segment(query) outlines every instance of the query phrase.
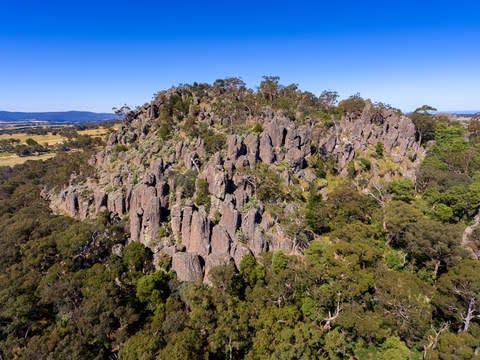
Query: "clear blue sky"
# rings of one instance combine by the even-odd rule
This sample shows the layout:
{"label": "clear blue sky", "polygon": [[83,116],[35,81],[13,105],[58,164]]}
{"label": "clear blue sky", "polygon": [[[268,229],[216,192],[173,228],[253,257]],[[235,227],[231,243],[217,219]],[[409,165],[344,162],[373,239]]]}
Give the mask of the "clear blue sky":
{"label": "clear blue sky", "polygon": [[478,1],[332,1],[183,1],[49,1],[3,0],[0,5],[0,110],[23,111],[52,111],[73,109],[99,111],[110,111],[112,107],[125,103],[134,106],[150,101],[155,92],[179,83],[208,82],[227,76],[240,76],[251,87],[258,85],[262,75],[280,75],[282,84],[297,83],[303,89],[318,93],[325,89],[337,90],[343,98],[358,92],[365,97],[388,103],[407,111],[426,103],[444,110],[480,110],[480,5]]}

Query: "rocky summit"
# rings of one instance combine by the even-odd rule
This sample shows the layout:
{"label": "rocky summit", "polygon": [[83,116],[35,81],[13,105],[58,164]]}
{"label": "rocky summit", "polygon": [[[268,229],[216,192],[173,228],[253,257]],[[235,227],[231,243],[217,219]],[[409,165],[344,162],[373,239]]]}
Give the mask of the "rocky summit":
{"label": "rocky summit", "polygon": [[72,176],[68,187],[44,191],[54,212],[84,220],[107,214],[112,222],[123,223],[128,230],[131,242],[139,241],[151,249],[157,262],[165,255],[172,257],[172,266],[180,280],[201,280],[209,282],[209,271],[216,266],[232,262],[238,267],[243,256],[249,253],[257,256],[263,252],[281,250],[287,253],[301,253],[315,234],[302,227],[297,209],[304,205],[309,189],[313,188],[327,199],[337,177],[329,177],[330,172],[350,178],[360,191],[367,193],[380,182],[398,176],[413,178],[425,151],[417,140],[415,127],[410,119],[391,107],[354,96],[335,105],[336,93],[324,92],[319,98],[294,86],[279,86],[277,78],[266,78],[257,91],[250,90],[238,79],[219,80],[212,85],[204,84],[184,85],[159,92],[150,103],[126,113],[121,127],[110,135],[105,147],[90,159],[90,165],[94,167],[96,175],[88,178]]}

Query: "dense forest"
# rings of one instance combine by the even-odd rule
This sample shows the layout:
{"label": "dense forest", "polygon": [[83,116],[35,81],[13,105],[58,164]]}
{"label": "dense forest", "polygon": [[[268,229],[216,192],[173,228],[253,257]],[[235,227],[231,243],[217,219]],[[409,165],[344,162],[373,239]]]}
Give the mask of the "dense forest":
{"label": "dense forest", "polygon": [[[82,152],[60,153],[52,159],[0,169],[0,359],[402,359],[480,359],[480,227],[476,227],[480,200],[480,119],[474,119],[466,126],[444,116],[436,116],[428,106],[409,114],[417,129],[417,140],[426,147],[426,155],[416,171],[415,180],[398,177],[378,183],[367,192],[359,190],[358,181],[372,160],[385,157],[382,146],[341,175],[332,160],[318,158],[307,165],[332,186],[326,199],[314,185],[302,192],[275,181],[260,182],[258,193],[274,208],[284,197],[298,194],[295,221],[286,224],[287,234],[301,237],[305,244],[303,254],[289,254],[279,251],[244,256],[239,267],[234,262],[214,268],[209,275],[212,284],[178,281],[167,254],[154,265],[152,251],[139,242],[130,242],[125,221],[115,221],[107,213],[93,220],[80,221],[53,214],[41,194],[47,189],[67,185],[73,172],[77,180],[95,175],[95,169],[87,163],[92,154],[87,147]],[[305,116],[318,116],[323,123],[333,126],[336,118],[360,111],[365,103],[358,94],[337,104],[335,92],[299,97],[295,87],[278,87],[276,78],[266,78],[251,105],[284,109],[294,121],[304,121]],[[160,140],[172,136],[170,117],[160,117],[158,136]],[[226,145],[211,133],[209,146],[220,149]],[[191,131],[208,132],[207,128],[187,126]],[[262,178],[267,179],[271,167],[265,167]],[[261,131],[262,123],[255,123],[252,131]],[[236,111],[220,104],[227,113]]]}

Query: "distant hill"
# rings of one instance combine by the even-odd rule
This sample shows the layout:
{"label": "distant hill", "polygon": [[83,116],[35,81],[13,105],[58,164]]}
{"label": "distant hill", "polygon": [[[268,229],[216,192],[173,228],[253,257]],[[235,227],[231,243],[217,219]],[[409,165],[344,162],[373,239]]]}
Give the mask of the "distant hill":
{"label": "distant hill", "polygon": [[98,113],[83,111],[50,112],[18,112],[0,111],[0,121],[9,122],[24,122],[41,121],[57,123],[81,123],[111,120],[115,119],[115,115],[112,113]]}
{"label": "distant hill", "polygon": [[463,116],[468,117],[475,116],[479,114],[480,114],[480,111],[476,110],[478,111],[446,111],[446,113],[447,113],[458,116]]}

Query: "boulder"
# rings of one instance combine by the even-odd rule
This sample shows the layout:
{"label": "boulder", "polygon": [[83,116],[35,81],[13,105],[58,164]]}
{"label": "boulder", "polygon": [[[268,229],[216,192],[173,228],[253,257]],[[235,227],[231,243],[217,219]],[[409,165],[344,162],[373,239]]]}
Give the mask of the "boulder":
{"label": "boulder", "polygon": [[107,207],[110,212],[118,215],[122,215],[126,212],[125,206],[124,195],[121,189],[116,191],[115,191],[108,194],[107,203]]}
{"label": "boulder", "polygon": [[151,245],[157,240],[159,232],[160,221],[161,217],[161,211],[159,199],[156,196],[149,199],[146,205],[142,219],[142,229],[140,235],[140,241],[147,246]]}
{"label": "boulder", "polygon": [[186,246],[187,243],[188,245],[190,241],[191,227],[191,223],[193,210],[192,206],[186,206],[183,208],[182,215],[181,238],[181,242]]}
{"label": "boulder", "polygon": [[220,223],[228,233],[231,239],[236,239],[236,232],[240,225],[240,213],[231,202],[225,202],[221,207],[221,215]]}
{"label": "boulder", "polygon": [[106,193],[102,190],[101,189],[97,189],[94,193],[94,195],[95,213],[98,213],[107,209],[107,197]]}
{"label": "boulder", "polygon": [[142,222],[143,214],[143,209],[138,207],[137,211],[133,212],[130,213],[130,237],[131,241],[137,241],[140,239],[141,233]]}
{"label": "boulder", "polygon": [[176,272],[178,280],[183,281],[203,281],[203,270],[202,261],[201,257],[195,254],[185,253],[175,253],[172,257],[172,269]]}
{"label": "boulder", "polygon": [[112,253],[117,256],[122,258],[124,246],[121,244],[114,244],[111,249]]}
{"label": "boulder", "polygon": [[198,211],[193,212],[191,222],[191,228],[189,241],[185,243],[187,251],[190,252],[195,253],[206,256],[210,253],[210,222],[205,211],[203,207],[199,207]]}
{"label": "boulder", "polygon": [[223,255],[229,254],[231,244],[231,240],[230,236],[225,228],[222,224],[217,224],[219,225],[214,226],[212,230],[211,245],[211,250],[212,254]]}
{"label": "boulder", "polygon": [[130,201],[130,207],[129,211],[130,215],[130,227],[131,239],[134,241],[141,241],[146,243],[155,239],[158,234],[158,231],[160,219],[160,207],[155,188],[146,184],[138,184],[132,191]]}
{"label": "boulder", "polygon": [[268,134],[264,133],[263,132],[260,136],[259,141],[259,156],[261,160],[267,164],[269,164],[273,163],[275,159],[275,155],[273,151],[272,144],[272,140]]}
{"label": "boulder", "polygon": [[235,168],[238,169],[242,168],[243,167],[248,167],[250,163],[249,162],[247,156],[243,155],[239,157],[235,163]]}
{"label": "boulder", "polygon": [[205,273],[204,282],[210,285],[212,285],[212,280],[209,276],[211,270],[219,266],[225,265],[229,263],[232,259],[228,254],[210,254],[205,260]]}
{"label": "boulder", "polygon": [[249,241],[253,241],[255,230],[256,225],[258,217],[258,212],[256,208],[252,208],[254,209],[250,209],[247,213],[243,215],[242,219],[241,228],[243,234]]}
{"label": "boulder", "polygon": [[150,164],[150,171],[155,177],[157,181],[160,180],[164,170],[164,162],[162,158],[156,158],[158,159],[154,159]]}
{"label": "boulder", "polygon": [[252,166],[258,161],[259,157],[259,139],[258,135],[253,134],[249,134],[244,140],[244,142],[247,148],[247,152],[246,156],[250,166]]}
{"label": "boulder", "polygon": [[246,151],[246,149],[245,145],[242,140],[242,138],[238,135],[229,135],[227,139],[227,157],[228,157],[235,160],[240,156],[245,155]]}
{"label": "boulder", "polygon": [[287,154],[286,152],[285,158],[289,163],[292,168],[296,171],[303,169],[306,165],[305,156],[303,152],[298,148],[297,147],[293,147],[293,148],[288,149]]}
{"label": "boulder", "polygon": [[252,254],[251,249],[250,251],[249,247],[244,244],[240,243],[236,243],[235,245],[236,246],[231,249],[231,253],[233,257],[235,264],[238,269],[240,268],[240,264],[243,257],[248,254]]}
{"label": "boulder", "polygon": [[254,231],[254,233],[251,239],[251,249],[255,255],[258,255],[269,250],[269,245],[264,234],[263,233],[260,229],[260,228],[256,227]]}
{"label": "boulder", "polygon": [[177,239],[178,239],[181,233],[182,227],[182,213],[181,208],[179,204],[176,204],[171,207],[171,213],[170,211],[171,218],[170,224],[171,226],[172,234],[176,240]]}
{"label": "boulder", "polygon": [[285,139],[287,132],[286,127],[289,123],[288,119],[283,116],[276,116],[272,121],[268,121],[264,126],[264,133],[268,135],[271,139],[272,147],[279,148],[285,144]]}
{"label": "boulder", "polygon": [[285,141],[285,147],[287,150],[294,149],[299,149],[300,147],[300,140],[301,140],[295,127],[291,127],[286,130]]}
{"label": "boulder", "polygon": [[209,193],[213,195],[217,198],[223,200],[225,197],[227,177],[224,171],[218,170],[216,166],[212,164],[208,164],[206,171],[206,180],[208,184],[208,189]]}

